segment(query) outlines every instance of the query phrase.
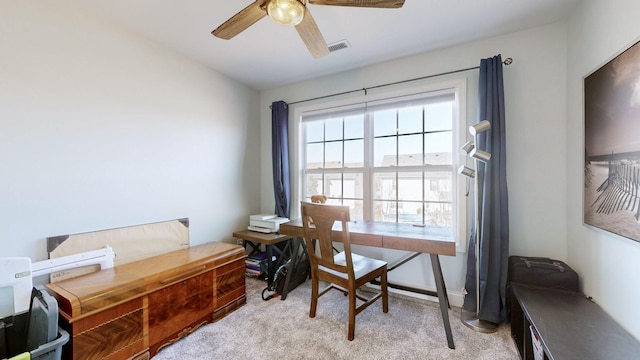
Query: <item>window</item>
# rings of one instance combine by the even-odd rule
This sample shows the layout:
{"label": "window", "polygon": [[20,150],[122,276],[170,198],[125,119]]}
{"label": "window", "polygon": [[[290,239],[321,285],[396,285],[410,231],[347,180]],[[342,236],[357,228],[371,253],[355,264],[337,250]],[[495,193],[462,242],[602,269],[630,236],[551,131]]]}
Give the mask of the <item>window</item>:
{"label": "window", "polygon": [[300,127],[300,199],[308,201],[314,194],[325,194],[330,204],[350,205],[352,220],[368,220],[416,224],[424,224],[441,236],[449,238],[462,238],[457,235],[466,233],[466,211],[457,211],[465,205],[460,188],[465,179],[458,179],[456,170],[463,157],[459,155],[461,99],[465,83],[457,81],[456,85],[407,95],[383,97],[358,103],[319,106],[315,109],[299,111]]}

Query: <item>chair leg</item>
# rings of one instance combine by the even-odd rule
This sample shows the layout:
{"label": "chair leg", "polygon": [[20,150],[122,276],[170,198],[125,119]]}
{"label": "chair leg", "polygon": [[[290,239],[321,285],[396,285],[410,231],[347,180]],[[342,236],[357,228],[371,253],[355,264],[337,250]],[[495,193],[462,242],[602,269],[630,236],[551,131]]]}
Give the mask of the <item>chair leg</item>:
{"label": "chair leg", "polygon": [[348,340],[351,341],[354,339],[355,333],[356,307],[356,294],[355,289],[351,289],[348,294],[349,298],[349,308],[348,331]]}
{"label": "chair leg", "polygon": [[310,318],[314,318],[316,314],[317,304],[318,300],[319,286],[319,281],[317,277],[312,275],[312,290],[309,316]]}
{"label": "chair leg", "polygon": [[384,271],[381,276],[381,285],[382,297],[383,313],[388,313],[388,290],[387,277],[387,273],[388,272]]}

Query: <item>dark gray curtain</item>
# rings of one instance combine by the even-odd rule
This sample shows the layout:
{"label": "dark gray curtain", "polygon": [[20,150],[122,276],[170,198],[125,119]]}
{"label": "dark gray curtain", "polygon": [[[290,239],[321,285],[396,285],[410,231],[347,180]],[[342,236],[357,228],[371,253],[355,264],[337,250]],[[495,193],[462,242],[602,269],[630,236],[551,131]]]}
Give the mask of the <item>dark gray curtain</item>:
{"label": "dark gray curtain", "polygon": [[289,150],[288,141],[288,104],[283,101],[272,102],[271,108],[272,110],[272,147],[273,169],[273,176],[275,203],[275,212],[278,216],[290,218],[290,191],[289,168],[289,158],[288,154]]}
{"label": "dark gray curtain", "polygon": [[[479,238],[480,246],[479,250],[480,300],[478,319],[495,323],[506,322],[506,305],[505,298],[509,243],[509,226],[506,169],[505,115],[503,79],[503,69],[501,55],[481,60],[478,97],[478,121],[487,120],[491,123],[491,129],[478,135],[476,147],[492,154],[491,160],[487,163],[479,162],[477,171],[478,191],[480,231]],[[468,293],[464,301],[464,310],[476,312],[476,306],[475,239],[476,227],[473,223],[471,240],[469,246],[465,289]]]}

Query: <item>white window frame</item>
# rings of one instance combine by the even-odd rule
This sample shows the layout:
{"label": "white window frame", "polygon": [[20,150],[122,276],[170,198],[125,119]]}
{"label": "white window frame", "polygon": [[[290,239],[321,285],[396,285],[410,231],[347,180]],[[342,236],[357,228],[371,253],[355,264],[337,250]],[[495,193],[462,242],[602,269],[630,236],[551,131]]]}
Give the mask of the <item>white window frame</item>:
{"label": "white window frame", "polygon": [[[469,212],[470,208],[465,195],[468,191],[468,185],[465,177],[457,175],[456,169],[461,165],[466,163],[466,159],[459,147],[466,142],[467,112],[467,78],[453,79],[415,86],[406,86],[402,88],[385,91],[380,89],[374,94],[361,95],[344,99],[308,104],[295,104],[290,106],[290,117],[289,121],[291,150],[290,155],[292,167],[291,172],[291,205],[291,218],[298,218],[301,212],[298,205],[303,198],[303,188],[305,152],[305,138],[303,132],[302,116],[311,112],[336,107],[342,107],[394,98],[450,89],[454,90],[457,107],[454,111],[453,128],[453,152],[452,156],[453,168],[453,185],[458,190],[453,192],[454,220],[455,227],[454,234],[457,252],[466,252],[467,242]],[[370,181],[365,180],[364,192],[370,192]],[[365,148],[365,157],[371,157],[370,148]],[[365,170],[364,175],[366,179],[371,178],[371,174]]]}

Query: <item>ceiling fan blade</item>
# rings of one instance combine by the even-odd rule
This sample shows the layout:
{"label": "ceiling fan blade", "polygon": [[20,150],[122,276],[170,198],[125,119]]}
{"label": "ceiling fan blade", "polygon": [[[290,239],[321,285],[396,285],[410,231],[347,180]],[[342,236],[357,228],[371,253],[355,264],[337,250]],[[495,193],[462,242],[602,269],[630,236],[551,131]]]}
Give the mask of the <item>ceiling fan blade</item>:
{"label": "ceiling fan blade", "polygon": [[329,50],[327,44],[309,10],[305,8],[304,16],[302,22],[295,27],[299,35],[314,58],[319,58],[329,54]]}
{"label": "ceiling fan blade", "polygon": [[344,6],[357,7],[386,8],[401,8],[404,4],[405,0],[309,0],[309,3],[316,5]]}
{"label": "ceiling fan blade", "polygon": [[217,28],[211,32],[216,37],[229,40],[252,25],[267,15],[266,11],[263,9],[263,5],[267,0],[258,0],[253,3],[242,10],[226,21]]}

